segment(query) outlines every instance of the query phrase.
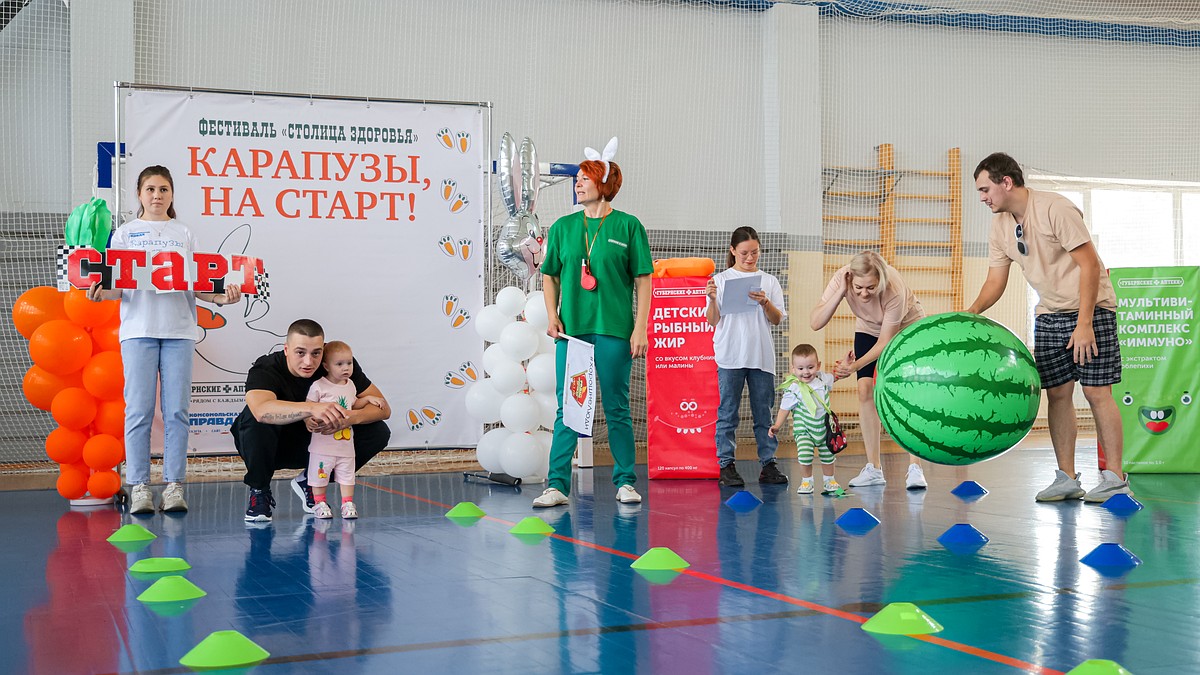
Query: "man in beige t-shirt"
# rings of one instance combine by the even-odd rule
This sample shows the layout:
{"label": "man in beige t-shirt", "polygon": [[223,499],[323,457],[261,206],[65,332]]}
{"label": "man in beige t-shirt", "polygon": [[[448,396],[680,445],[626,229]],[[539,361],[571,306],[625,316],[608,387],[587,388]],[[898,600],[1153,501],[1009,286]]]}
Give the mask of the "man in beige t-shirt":
{"label": "man in beige t-shirt", "polygon": [[[1035,497],[1039,502],[1082,498],[1090,502],[1102,502],[1115,494],[1132,494],[1122,470],[1123,426],[1111,389],[1121,378],[1121,360],[1115,320],[1116,299],[1109,276],[1095,249],[1079,209],[1061,194],[1027,189],[1019,163],[1005,153],[994,153],[980,162],[974,174],[980,198],[995,214],[988,237],[989,271],[978,297],[966,311],[979,314],[998,302],[1006,287],[1011,263],[1016,262],[1041,299],[1036,308],[1034,356],[1047,397],[1050,432],[1058,466],[1054,482]],[[1077,425],[1072,391],[1079,380],[1096,422],[1099,443],[1103,447],[1107,466],[1097,487],[1084,493],[1074,466]]]}

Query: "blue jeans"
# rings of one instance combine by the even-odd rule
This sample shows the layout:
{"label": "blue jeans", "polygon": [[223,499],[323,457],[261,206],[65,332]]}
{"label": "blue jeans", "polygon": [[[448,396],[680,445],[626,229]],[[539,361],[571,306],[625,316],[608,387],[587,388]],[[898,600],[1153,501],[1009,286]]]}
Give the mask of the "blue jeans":
{"label": "blue jeans", "polygon": [[775,399],[775,378],[773,373],[751,368],[732,369],[718,368],[718,379],[720,400],[715,434],[718,463],[722,468],[734,462],[736,445],[735,434],[740,422],[739,410],[744,386],[749,386],[749,397],[759,460],[763,466],[775,460],[778,442],[768,432],[773,422],[772,409]]}
{"label": "blue jeans", "polygon": [[131,338],[120,342],[125,381],[124,394],[126,404],[125,423],[126,478],[129,485],[150,483],[150,437],[156,397],[161,379],[161,404],[164,427],[164,480],[168,483],[185,481],[189,428],[188,414],[195,341],[184,339]]}

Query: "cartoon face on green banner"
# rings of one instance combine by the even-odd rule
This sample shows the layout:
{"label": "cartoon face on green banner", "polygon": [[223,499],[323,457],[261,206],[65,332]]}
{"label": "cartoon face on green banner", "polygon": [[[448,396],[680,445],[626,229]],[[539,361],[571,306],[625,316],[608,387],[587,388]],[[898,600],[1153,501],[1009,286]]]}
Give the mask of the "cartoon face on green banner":
{"label": "cartoon face on green banner", "polygon": [[1124,470],[1135,473],[1200,473],[1200,453],[1193,450],[1200,427],[1200,405],[1194,404],[1194,398],[1200,391],[1200,352],[1196,340],[1200,338],[1200,325],[1195,316],[1196,297],[1200,297],[1200,267],[1162,267],[1158,268],[1122,268],[1109,270],[1118,300],[1117,324],[1121,345],[1122,381],[1113,386],[1113,394],[1121,414],[1124,427]]}

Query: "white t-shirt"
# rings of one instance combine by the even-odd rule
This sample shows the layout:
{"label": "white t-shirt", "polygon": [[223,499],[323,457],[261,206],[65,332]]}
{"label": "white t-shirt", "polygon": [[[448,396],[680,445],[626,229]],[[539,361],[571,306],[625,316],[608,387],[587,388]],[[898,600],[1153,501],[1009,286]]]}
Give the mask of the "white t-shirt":
{"label": "white t-shirt", "polygon": [[[122,341],[133,338],[181,339],[197,340],[197,322],[195,296],[192,291],[161,292],[150,290],[122,291],[120,310],[121,324],[118,338]],[[139,219],[124,224],[113,234],[109,249],[148,250],[147,263],[155,252],[163,250],[179,250],[184,252],[186,264],[191,265],[191,255],[196,249],[196,243],[189,229],[177,220],[161,221],[146,221]]]}
{"label": "white t-shirt", "polygon": [[[775,374],[775,350],[771,334],[771,325],[767,319],[763,308],[759,306],[748,312],[721,315],[713,335],[715,358],[718,367],[727,369],[746,368],[761,370]],[[722,304],[725,282],[729,279],[760,276],[762,289],[774,307],[780,311],[783,319],[787,317],[782,288],[777,278],[760,270],[755,272],[741,272],[732,267],[715,275],[718,307]]]}
{"label": "white t-shirt", "polygon": [[[810,417],[822,415],[827,411],[830,405],[830,396],[835,380],[832,374],[820,371],[812,381],[808,383],[819,401],[824,404],[824,409],[813,411],[808,411]],[[781,401],[780,410],[793,411],[797,406],[802,404],[803,398],[800,384],[794,382],[784,390]]]}

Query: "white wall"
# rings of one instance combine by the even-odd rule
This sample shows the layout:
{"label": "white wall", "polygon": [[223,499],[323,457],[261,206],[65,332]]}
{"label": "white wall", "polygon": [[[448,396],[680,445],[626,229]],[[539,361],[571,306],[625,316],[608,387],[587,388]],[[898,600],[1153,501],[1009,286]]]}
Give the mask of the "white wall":
{"label": "white wall", "polygon": [[983,243],[990,214],[977,200],[970,174],[980,159],[995,151],[1006,151],[1024,165],[1063,175],[1195,181],[1200,165],[1196,155],[1200,144],[1200,97],[1197,90],[1200,50],[1075,39],[832,19],[821,22],[824,159],[825,164],[872,163],[872,147],[883,142],[895,143],[898,167],[935,168],[944,164],[944,152],[951,147],[962,148],[964,179],[964,225],[967,239]]}

